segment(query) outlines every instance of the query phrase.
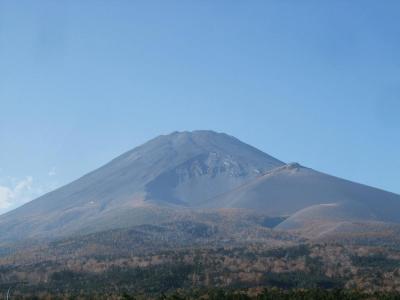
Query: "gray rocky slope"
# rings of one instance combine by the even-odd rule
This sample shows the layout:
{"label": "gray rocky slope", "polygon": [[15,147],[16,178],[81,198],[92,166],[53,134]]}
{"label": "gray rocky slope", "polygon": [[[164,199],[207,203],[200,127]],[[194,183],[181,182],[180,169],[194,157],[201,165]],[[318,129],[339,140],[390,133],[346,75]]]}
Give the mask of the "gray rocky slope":
{"label": "gray rocky slope", "polygon": [[96,231],[118,227],[171,220],[174,216],[192,211],[198,212],[207,209],[237,208],[251,210],[271,216],[290,216],[287,220],[278,226],[282,229],[299,229],[313,224],[361,221],[370,222],[400,222],[400,196],[387,192],[327,175],[295,164],[286,164],[228,135],[209,131],[195,131],[193,132],[176,132],[169,135],[160,136],[122,155],[100,168],[67,185],[30,202],[23,206],[0,217],[0,242],[36,237],[49,237]]}
{"label": "gray rocky slope", "polygon": [[28,203],[23,206],[0,217],[0,240],[40,236],[50,236],[78,232],[89,228],[93,230],[149,222],[163,216],[165,211],[171,212],[170,208],[187,207],[198,207],[216,196],[248,182],[262,174],[277,167],[282,166],[282,162],[228,135],[209,131],[195,131],[193,132],[175,132],[169,135],[160,136],[122,155],[96,170],[69,184]]}
{"label": "gray rocky slope", "polygon": [[302,166],[298,164],[288,164],[271,171],[244,185],[214,199],[210,206],[216,204],[221,207],[250,208],[264,213],[271,216],[289,216],[286,220],[277,226],[278,229],[293,230],[300,229],[310,231],[314,235],[326,234],[345,222],[348,228],[351,224],[384,222],[391,223],[400,223],[400,196],[392,193],[325,174]]}

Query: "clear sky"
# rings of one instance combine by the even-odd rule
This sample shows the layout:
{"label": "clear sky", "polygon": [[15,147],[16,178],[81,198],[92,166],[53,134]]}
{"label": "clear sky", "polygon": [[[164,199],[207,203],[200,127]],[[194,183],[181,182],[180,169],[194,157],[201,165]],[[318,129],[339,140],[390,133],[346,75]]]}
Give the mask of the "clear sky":
{"label": "clear sky", "polygon": [[73,1],[0,1],[0,213],[95,169],[120,154],[155,136],[177,130],[211,129],[228,133],[284,161],[295,161],[321,171],[398,193],[400,187],[400,1],[337,0],[215,1],[121,1]]}

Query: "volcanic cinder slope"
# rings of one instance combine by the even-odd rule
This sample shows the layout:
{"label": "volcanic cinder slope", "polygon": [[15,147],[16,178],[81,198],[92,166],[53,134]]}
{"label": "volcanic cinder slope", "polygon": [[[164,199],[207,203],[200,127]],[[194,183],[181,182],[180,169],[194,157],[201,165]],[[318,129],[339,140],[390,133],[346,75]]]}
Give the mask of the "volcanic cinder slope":
{"label": "volcanic cinder slope", "polygon": [[277,226],[276,229],[293,230],[300,229],[304,232],[309,232],[308,236],[315,238],[328,234],[333,231],[337,232],[339,227],[346,224],[348,232],[353,225],[357,227],[362,223],[372,223],[377,222],[400,223],[400,196],[395,194],[328,175],[302,166],[296,163],[292,163],[279,167],[236,189],[218,197],[212,201],[219,206],[241,208],[249,208],[261,211],[271,216],[289,216],[286,220]]}
{"label": "volcanic cinder slope", "polygon": [[248,182],[266,172],[283,165],[282,162],[228,135],[207,131],[197,131],[193,132],[183,132],[160,136],[124,154],[102,167],[65,186],[60,188],[0,217],[0,240],[22,239],[28,237],[62,235],[85,231],[92,231],[159,221],[179,208],[198,207],[216,196]]}
{"label": "volcanic cinder slope", "polygon": [[286,164],[228,135],[209,131],[196,131],[192,132],[175,132],[169,135],[160,136],[124,154],[98,169],[69,184],[30,202],[23,206],[0,217],[0,242],[18,240],[35,237],[53,237],[85,232],[90,232],[133,225],[159,222],[177,215],[193,212],[199,213],[205,209],[237,208],[251,210],[271,216],[290,216],[287,220],[277,227],[284,229],[301,229],[318,224],[321,233],[327,231],[325,224],[338,228],[337,224],[344,222],[400,222],[400,196],[373,188],[334,177],[303,167],[298,164]]}

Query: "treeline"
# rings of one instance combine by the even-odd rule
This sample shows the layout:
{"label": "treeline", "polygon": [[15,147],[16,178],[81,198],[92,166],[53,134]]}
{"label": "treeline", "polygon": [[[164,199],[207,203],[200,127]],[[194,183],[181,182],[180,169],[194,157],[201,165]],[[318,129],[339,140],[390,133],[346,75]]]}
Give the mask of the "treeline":
{"label": "treeline", "polygon": [[[300,300],[373,300],[377,299],[382,300],[400,300],[400,294],[395,292],[387,292],[365,293],[357,291],[338,289],[331,290],[315,289],[310,289],[306,290],[302,289],[283,290],[277,289],[265,289],[262,291],[257,293],[246,291],[230,291],[217,289],[200,292],[195,292],[191,294],[180,293],[178,292],[168,295],[161,294],[158,298],[158,300],[192,300],[197,299],[220,300]],[[125,294],[122,299],[129,300],[139,300],[139,298]]]}
{"label": "treeline", "polygon": [[[376,291],[399,290],[400,274],[400,253],[393,250],[372,248],[350,248],[334,245],[300,245],[287,247],[269,248],[263,245],[250,245],[246,247],[218,248],[198,248],[170,250],[163,250],[156,254],[133,256],[128,258],[109,256],[84,256],[58,261],[47,261],[40,263],[15,266],[11,264],[0,266],[0,294],[6,292],[12,282],[20,282],[13,287],[14,296],[28,297],[51,295],[49,299],[90,299],[120,299],[124,293],[126,297],[150,296],[157,297],[160,293],[164,293],[163,297],[190,297],[186,299],[198,299],[202,294],[174,293],[178,291],[192,291],[196,289],[208,289],[212,287],[219,287],[223,290],[207,290],[207,299],[220,299],[215,297],[232,297],[222,299],[243,299],[234,297],[254,297],[252,299],[267,299],[271,293],[277,299],[333,299],[339,293],[343,299],[400,299],[399,294],[381,294],[379,298],[359,298],[369,296],[348,290]],[[229,292],[233,290],[267,288],[266,292],[255,294],[241,292]]]}
{"label": "treeline", "polygon": [[340,289],[327,290],[319,289],[296,289],[286,290],[273,288],[273,289],[266,288],[257,292],[252,290],[233,290],[219,289],[197,290],[182,290],[167,294],[163,293],[151,296],[140,294],[133,294],[125,293],[121,294],[115,293],[100,293],[86,294],[82,293],[78,295],[68,294],[60,294],[58,295],[43,293],[36,295],[19,295],[14,298],[23,300],[26,299],[35,300],[50,299],[71,300],[92,299],[101,300],[105,299],[110,300],[198,300],[400,300],[400,294],[395,292],[385,292],[365,293],[360,291]]}

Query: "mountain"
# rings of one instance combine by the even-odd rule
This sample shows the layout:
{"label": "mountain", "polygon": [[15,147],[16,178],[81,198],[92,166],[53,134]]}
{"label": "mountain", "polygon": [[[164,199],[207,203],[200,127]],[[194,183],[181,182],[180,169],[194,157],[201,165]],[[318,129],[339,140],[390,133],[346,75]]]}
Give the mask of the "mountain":
{"label": "mountain", "polygon": [[363,220],[395,222],[400,222],[400,216],[397,210],[400,206],[400,196],[395,194],[328,175],[302,166],[296,163],[292,163],[277,168],[244,185],[212,200],[220,206],[234,208],[246,208],[261,211],[272,216],[285,215],[290,217],[278,227],[287,229],[297,227],[299,222],[316,219],[341,221],[350,220]]}
{"label": "mountain", "polygon": [[196,131],[192,132],[176,132],[158,137],[120,156],[98,169],[67,185],[45,195],[23,206],[0,217],[0,240],[22,239],[27,237],[64,235],[84,231],[93,231],[115,227],[134,225],[171,218],[175,213],[171,208],[201,207],[202,203],[252,180],[262,174],[284,164],[284,163],[226,134],[209,131]]}
{"label": "mountain", "polygon": [[[144,224],[157,224],[198,218],[202,213],[219,212],[224,209],[243,211],[252,211],[282,222],[275,229],[297,231],[307,236],[320,238],[329,233],[337,237],[343,227],[348,232],[357,231],[361,222],[369,228],[375,224],[380,224],[381,228],[393,228],[382,224],[400,224],[400,196],[367,186],[324,174],[296,163],[286,164],[228,135],[211,131],[194,131],[190,132],[176,132],[158,137],[118,157],[107,164],[75,181],[0,217],[0,242],[15,241],[31,238],[47,238],[89,233]],[[241,218],[242,213],[237,213],[234,218]]]}

